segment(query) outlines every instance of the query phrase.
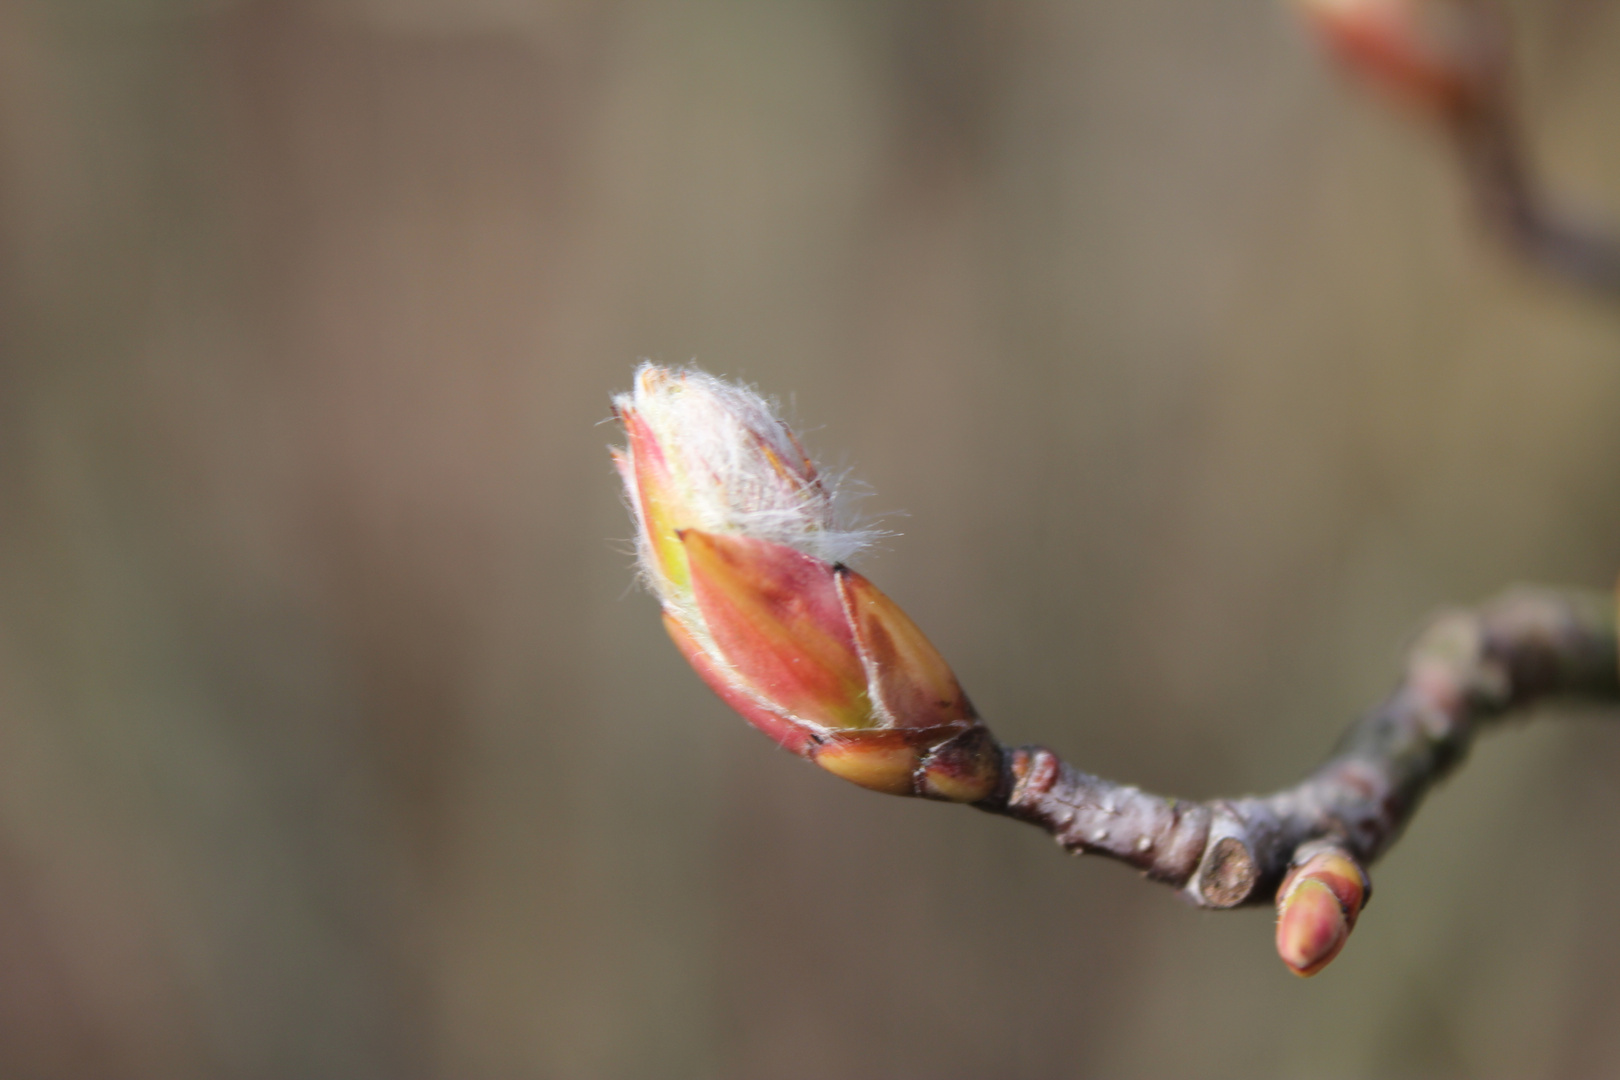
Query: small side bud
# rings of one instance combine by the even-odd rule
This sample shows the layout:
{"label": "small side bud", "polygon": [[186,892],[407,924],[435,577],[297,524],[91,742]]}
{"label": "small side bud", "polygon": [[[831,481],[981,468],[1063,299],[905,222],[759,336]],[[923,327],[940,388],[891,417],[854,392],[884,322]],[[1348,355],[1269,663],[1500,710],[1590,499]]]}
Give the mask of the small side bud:
{"label": "small side bud", "polygon": [[1302,849],[1278,894],[1277,950],[1286,967],[1298,976],[1309,977],[1324,969],[1342,950],[1369,895],[1371,886],[1359,864],[1341,848],[1323,845],[1309,845]]}

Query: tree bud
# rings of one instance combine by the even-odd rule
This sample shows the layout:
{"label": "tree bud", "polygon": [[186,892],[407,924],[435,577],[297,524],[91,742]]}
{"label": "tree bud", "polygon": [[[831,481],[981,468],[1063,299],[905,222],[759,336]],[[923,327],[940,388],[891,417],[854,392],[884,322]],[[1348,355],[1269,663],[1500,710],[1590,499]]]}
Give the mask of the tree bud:
{"label": "tree bud", "polygon": [[1319,972],[1334,959],[1345,944],[1371,889],[1364,874],[1356,860],[1338,847],[1319,844],[1296,855],[1297,865],[1291,870],[1278,894],[1277,949],[1286,966],[1296,974],[1306,978]]}
{"label": "tree bud", "polygon": [[842,565],[872,534],[837,527],[832,492],[785,423],[753,392],[695,371],[671,371],[647,364],[637,372],[635,390],[614,400],[629,443],[614,454],[638,527],[637,547],[643,575],[663,605],[667,630],[684,656],[720,697],[780,745],[859,785],[880,791],[973,803],[992,794],[1000,780],[1000,754],[945,661],[898,606],[861,575]]}
{"label": "tree bud", "polygon": [[1344,66],[1407,105],[1453,120],[1499,105],[1507,74],[1507,47],[1499,13],[1481,0],[1295,0],[1311,28]]}

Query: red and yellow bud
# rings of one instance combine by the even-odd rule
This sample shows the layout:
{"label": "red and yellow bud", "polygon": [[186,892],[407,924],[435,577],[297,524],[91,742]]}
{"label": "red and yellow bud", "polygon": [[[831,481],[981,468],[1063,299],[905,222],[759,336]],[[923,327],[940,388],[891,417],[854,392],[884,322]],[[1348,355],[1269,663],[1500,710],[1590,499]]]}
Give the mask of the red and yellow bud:
{"label": "red and yellow bud", "polygon": [[1500,16],[1483,0],[1295,0],[1311,28],[1345,67],[1405,105],[1452,121],[1497,105],[1507,77],[1507,48]]}
{"label": "red and yellow bud", "polygon": [[1000,779],[1000,751],[979,721],[948,665],[903,611],[861,575],[841,563],[868,535],[836,528],[832,495],[790,431],[757,395],[695,371],[672,372],[644,364],[634,392],[615,401],[630,443],[615,455],[638,525],[638,546],[643,572],[664,606],[666,628],[685,657],[720,697],[779,744],[854,783],[879,791],[969,802],[992,795]]}
{"label": "red and yellow bud", "polygon": [[1341,951],[1369,894],[1369,884],[1357,861],[1338,847],[1322,846],[1307,856],[1290,872],[1278,894],[1277,949],[1286,966],[1297,975],[1308,978],[1325,968]]}

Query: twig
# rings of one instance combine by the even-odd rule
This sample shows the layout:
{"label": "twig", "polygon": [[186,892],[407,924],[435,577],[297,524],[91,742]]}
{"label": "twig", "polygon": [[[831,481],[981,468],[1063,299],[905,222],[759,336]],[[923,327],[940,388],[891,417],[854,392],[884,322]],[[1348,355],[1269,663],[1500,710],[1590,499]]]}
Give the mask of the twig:
{"label": "twig", "polygon": [[1620,241],[1593,223],[1571,217],[1554,206],[1540,184],[1516,121],[1505,107],[1497,112],[1457,118],[1450,130],[1472,195],[1489,230],[1526,263],[1563,281],[1599,294],[1620,298]]}
{"label": "twig", "polygon": [[1458,154],[1467,186],[1488,230],[1530,267],[1599,295],[1620,298],[1620,238],[1594,223],[1571,217],[1550,199],[1529,151],[1519,117],[1517,83],[1513,68],[1513,34],[1507,14],[1496,0],[1298,0],[1308,24],[1341,63],[1390,98],[1428,120]]}
{"label": "twig", "polygon": [[1107,855],[1139,868],[1150,878],[1172,885],[1198,906],[1221,909],[1271,901],[1291,869],[1325,848],[1341,850],[1363,868],[1391,847],[1427,793],[1463,759],[1476,734],[1494,720],[1554,697],[1619,700],[1614,602],[1608,595],[1525,588],[1508,592],[1478,608],[1450,611],[1433,622],[1410,649],[1404,676],[1390,697],[1348,731],[1331,757],[1300,784],[1268,796],[1193,802],[1165,798],[1081,772],[1040,746],[1005,750],[1003,783],[979,808],[1036,824],[1070,851]]}

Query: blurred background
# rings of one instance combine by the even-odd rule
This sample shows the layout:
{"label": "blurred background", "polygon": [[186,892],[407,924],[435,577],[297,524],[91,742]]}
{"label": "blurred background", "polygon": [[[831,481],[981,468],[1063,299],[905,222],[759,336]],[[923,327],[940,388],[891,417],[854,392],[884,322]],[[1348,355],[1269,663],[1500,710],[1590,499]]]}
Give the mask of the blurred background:
{"label": "blurred background", "polygon": [[[803,766],[727,712],[683,665],[633,578],[604,419],[638,358],[698,363],[778,394],[826,461],[855,472],[893,539],[861,565],[932,634],[1004,741],[1048,743],[1085,768],[1190,798],[1268,790],[1295,781],[1393,681],[1402,645],[1429,611],[1524,580],[1607,588],[1620,564],[1620,312],[1526,275],[1479,234],[1442,147],[1337,77],[1272,0],[12,0],[0,10],[0,1072],[22,1080],[691,1078],[1588,1077],[1619,1074],[1620,733],[1596,710],[1489,738],[1374,873],[1378,893],[1344,956],[1313,982],[1290,977],[1272,952],[1270,912],[1198,913],[1115,864],[1067,859],[1036,831],[960,808],[881,798]],[[1535,148],[1574,202],[1620,216],[1620,10],[1603,0],[1516,5]]]}

